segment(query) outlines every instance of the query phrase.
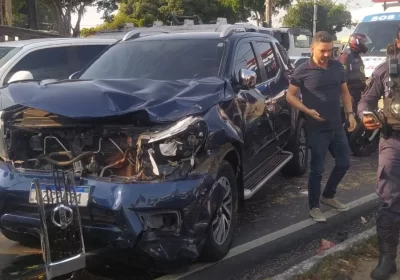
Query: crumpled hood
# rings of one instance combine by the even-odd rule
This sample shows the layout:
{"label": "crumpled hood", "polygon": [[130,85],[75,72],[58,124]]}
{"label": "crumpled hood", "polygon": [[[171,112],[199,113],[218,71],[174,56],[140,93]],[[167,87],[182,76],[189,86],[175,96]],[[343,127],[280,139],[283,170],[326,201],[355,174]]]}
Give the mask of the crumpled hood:
{"label": "crumpled hood", "polygon": [[0,90],[3,97],[7,97],[15,104],[45,111],[67,117],[76,118],[97,118],[122,115],[143,110],[147,112],[149,120],[157,122],[168,121],[174,121],[186,116],[206,111],[223,100],[230,100],[235,96],[230,84],[225,80],[213,77],[196,80],[162,81],[144,79],[94,80],[68,80],[50,83],[28,82],[12,83]]}

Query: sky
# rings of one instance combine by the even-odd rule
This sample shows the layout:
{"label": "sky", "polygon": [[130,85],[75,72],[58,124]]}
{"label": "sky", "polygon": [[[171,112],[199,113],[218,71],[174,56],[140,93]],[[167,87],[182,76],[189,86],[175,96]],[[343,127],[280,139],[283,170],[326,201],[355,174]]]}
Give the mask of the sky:
{"label": "sky", "polygon": [[[372,13],[377,12],[377,10],[381,9],[382,4],[375,4],[370,0],[337,0],[337,3],[347,4],[352,15],[352,20],[361,20],[363,16]],[[83,17],[81,24],[81,28],[86,28],[93,27],[102,23],[101,17],[102,13],[97,11],[97,7],[89,7]],[[273,26],[277,27],[281,26],[280,21],[286,12],[283,10],[281,10],[278,15],[273,17]],[[338,38],[349,35],[351,30],[347,29],[337,34]],[[73,25],[76,21],[77,17],[73,15],[72,20]],[[293,2],[296,3],[296,1]]]}

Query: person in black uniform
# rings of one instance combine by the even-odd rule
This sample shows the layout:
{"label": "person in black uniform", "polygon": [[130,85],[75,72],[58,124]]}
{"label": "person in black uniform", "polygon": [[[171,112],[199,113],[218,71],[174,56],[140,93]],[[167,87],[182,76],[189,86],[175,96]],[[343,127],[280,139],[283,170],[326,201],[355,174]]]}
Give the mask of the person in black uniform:
{"label": "person in black uniform", "polygon": [[361,97],[361,93],[365,90],[366,86],[366,80],[363,61],[359,53],[363,53],[365,54],[368,50],[367,44],[371,43],[371,41],[366,35],[359,33],[354,33],[349,39],[348,46],[339,57],[339,61],[343,64],[345,71],[346,78],[349,91],[352,97],[353,111],[356,112],[357,110],[357,105]]}
{"label": "person in black uniform", "polygon": [[[379,246],[380,258],[377,266],[371,273],[371,279],[384,280],[389,279],[390,275],[397,271],[395,260],[397,256],[397,248],[399,241],[400,211],[400,131],[398,125],[389,125],[389,120],[388,116],[393,104],[387,105],[392,95],[389,80],[388,62],[384,62],[377,67],[368,81],[366,90],[362,96],[358,106],[358,115],[367,129],[374,130],[380,127],[382,128],[382,134],[379,145],[379,165],[377,173],[377,182],[376,191],[382,200],[381,208],[380,206],[376,223],[379,242]],[[378,107],[378,102],[383,97],[383,105],[384,117],[378,121],[371,117],[364,117],[363,111],[375,111]],[[396,42],[388,47],[388,54],[396,48],[400,54],[400,26],[397,32],[397,38]]]}

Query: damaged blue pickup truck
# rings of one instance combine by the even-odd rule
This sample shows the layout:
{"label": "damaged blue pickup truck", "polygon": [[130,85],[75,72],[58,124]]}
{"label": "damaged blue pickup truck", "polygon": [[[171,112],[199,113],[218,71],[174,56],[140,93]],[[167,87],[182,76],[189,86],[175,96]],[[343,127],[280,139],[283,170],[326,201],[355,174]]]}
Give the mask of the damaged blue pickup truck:
{"label": "damaged blue pickup truck", "polygon": [[[82,71],[63,81],[24,81],[9,84],[1,89],[0,158],[0,225],[2,234],[9,239],[23,243],[39,242],[63,246],[60,251],[73,248],[61,240],[81,235],[85,246],[80,244],[83,253],[108,248],[148,257],[146,264],[161,271],[199,260],[218,261],[228,253],[232,243],[239,209],[263,187],[268,188],[268,180],[281,170],[286,176],[300,176],[306,172],[308,152],[307,133],[303,114],[288,106],[285,95],[293,67],[283,47],[271,36],[258,32],[235,32],[235,28],[227,27],[221,32],[194,32],[126,37],[110,47]],[[54,172],[71,172],[77,209],[64,203],[55,207],[57,199],[66,200],[56,192],[58,180]],[[72,223],[72,216],[79,209],[78,223]],[[77,227],[64,233],[71,224]],[[67,192],[67,185],[60,192]]]}

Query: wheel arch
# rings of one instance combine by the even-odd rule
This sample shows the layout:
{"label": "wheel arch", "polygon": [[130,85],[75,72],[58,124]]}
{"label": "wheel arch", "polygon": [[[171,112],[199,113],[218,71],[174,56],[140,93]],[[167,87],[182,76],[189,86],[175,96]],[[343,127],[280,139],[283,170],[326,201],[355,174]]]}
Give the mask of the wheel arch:
{"label": "wheel arch", "polygon": [[234,171],[237,182],[238,197],[239,205],[239,209],[243,208],[244,196],[244,190],[243,175],[242,160],[241,151],[241,147],[239,143],[233,143],[232,145],[232,149],[229,150],[225,155],[223,159],[230,163]]}

